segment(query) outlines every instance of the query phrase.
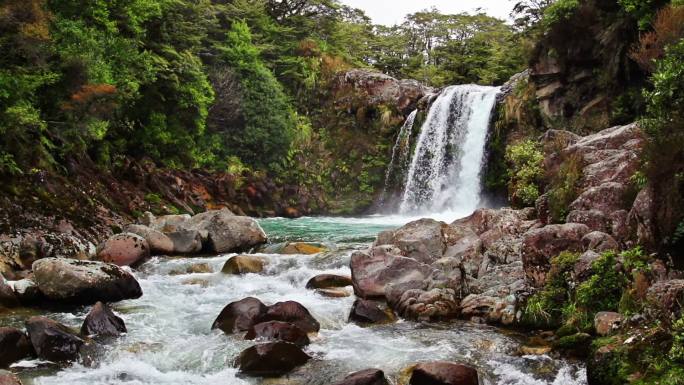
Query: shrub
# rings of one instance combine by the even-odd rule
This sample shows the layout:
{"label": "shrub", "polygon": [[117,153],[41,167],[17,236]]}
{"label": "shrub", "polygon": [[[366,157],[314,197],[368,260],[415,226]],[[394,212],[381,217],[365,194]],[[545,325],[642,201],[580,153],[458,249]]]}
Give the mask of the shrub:
{"label": "shrub", "polygon": [[546,28],[548,28],[553,25],[566,20],[570,18],[574,14],[575,10],[579,7],[579,0],[559,0],[547,7],[544,11],[543,23]]}
{"label": "shrub", "polygon": [[544,172],[542,165],[544,157],[538,142],[531,140],[527,140],[508,147],[506,153],[506,159],[509,164],[509,199],[514,205],[530,206],[534,204],[540,193],[539,189]]}
{"label": "shrub", "polygon": [[666,47],[677,42],[684,36],[684,6],[676,6],[670,5],[658,11],[654,22],[652,31],[642,34],[637,45],[630,51],[630,57],[641,66],[640,67],[649,72],[653,72],[656,68],[656,60],[664,56]]}
{"label": "shrub", "polygon": [[554,222],[563,222],[568,213],[567,209],[572,202],[577,198],[578,192],[578,185],[582,177],[583,161],[579,155],[572,155],[564,160],[555,176],[551,178],[550,188],[548,192],[549,200],[549,209],[551,217]]}

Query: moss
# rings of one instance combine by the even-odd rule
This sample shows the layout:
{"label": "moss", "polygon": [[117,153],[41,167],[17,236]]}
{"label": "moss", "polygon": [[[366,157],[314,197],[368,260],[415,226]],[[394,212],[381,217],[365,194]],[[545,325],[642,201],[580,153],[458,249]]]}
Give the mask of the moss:
{"label": "moss", "polygon": [[577,333],[570,335],[559,338],[558,340],[554,342],[553,347],[554,349],[563,351],[573,355],[580,356],[587,356],[590,352],[592,337],[587,333]]}

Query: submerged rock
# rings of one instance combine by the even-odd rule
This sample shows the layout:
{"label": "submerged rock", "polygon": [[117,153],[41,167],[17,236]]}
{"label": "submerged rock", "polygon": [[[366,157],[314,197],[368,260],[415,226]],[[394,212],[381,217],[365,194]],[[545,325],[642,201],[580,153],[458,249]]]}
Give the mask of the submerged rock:
{"label": "submerged rock", "polygon": [[286,301],[284,302],[279,302],[273,305],[269,306],[263,315],[259,317],[260,322],[271,321],[281,321],[291,323],[308,333],[320,331],[320,325],[317,321],[304,306],[297,302],[293,301]]}
{"label": "submerged rock", "polygon": [[301,255],[312,255],[327,251],[327,248],[320,244],[315,243],[297,242],[286,242],[273,244],[263,247],[264,248],[260,251],[267,254]]}
{"label": "submerged rock", "polygon": [[439,362],[422,363],[415,366],[412,370],[409,385],[479,385],[478,371],[468,366],[452,362],[438,361]]}
{"label": "submerged rock", "polygon": [[222,269],[222,273],[227,274],[233,274],[235,275],[251,273],[259,273],[263,271],[266,261],[262,258],[250,255],[236,255],[238,256],[231,257],[224,265]]}
{"label": "submerged rock", "polygon": [[347,376],[342,380],[333,385],[388,385],[390,384],[385,375],[383,371],[378,369],[367,369],[361,371],[355,372]]}
{"label": "submerged rock", "polygon": [[104,262],[111,263],[121,266],[130,266],[140,262],[144,259],[150,256],[150,247],[147,241],[142,237],[136,234],[130,233],[122,233],[111,237],[99,245],[97,249],[97,259]]}
{"label": "submerged rock", "polygon": [[266,321],[252,326],[246,334],[244,339],[252,340],[257,339],[269,341],[279,340],[280,341],[289,342],[302,347],[308,345],[310,342],[307,333],[295,325],[286,322],[278,321]]}
{"label": "submerged rock", "polygon": [[317,289],[316,288],[315,293],[328,298],[342,298],[351,296],[351,292],[344,288],[323,288],[321,289]]}
{"label": "submerged rock", "polygon": [[51,258],[34,261],[33,268],[35,282],[42,293],[50,300],[62,301],[74,303],[91,304],[98,301],[109,302],[114,302],[126,299],[134,299],[142,296],[142,291],[138,282],[130,273],[115,265],[101,262]]}
{"label": "submerged rock", "polygon": [[26,323],[26,328],[32,345],[38,357],[42,359],[57,362],[73,361],[78,358],[80,349],[84,344],[84,340],[69,328],[53,320],[43,317],[31,317]]}
{"label": "submerged rock", "polygon": [[228,334],[243,331],[248,331],[251,327],[260,322],[260,317],[267,311],[267,307],[259,300],[253,297],[249,297],[239,301],[233,302],[227,305],[221,312],[212,325],[212,329],[219,329]]}
{"label": "submerged rock", "polygon": [[266,377],[276,377],[288,373],[297,367],[305,364],[311,357],[304,353],[301,348],[292,343],[279,341],[256,345],[245,350],[241,353],[236,362],[241,373],[251,376]]}
{"label": "submerged rock", "polygon": [[396,319],[391,309],[382,303],[377,301],[358,299],[353,304],[349,317],[349,322],[352,322],[363,325],[368,324],[378,324],[391,323]]}
{"label": "submerged rock", "polygon": [[11,364],[20,360],[31,357],[33,353],[33,348],[25,333],[19,329],[6,327],[0,327],[0,368],[7,368]]}
{"label": "submerged rock", "polygon": [[124,321],[119,317],[105,304],[101,302],[97,302],[92,308],[86,317],[81,328],[81,334],[87,336],[114,337],[127,332],[127,331]]}
{"label": "submerged rock", "polygon": [[306,287],[308,289],[318,289],[338,287],[342,287],[351,286],[352,282],[351,277],[331,274],[321,274],[312,278],[307,282]]}

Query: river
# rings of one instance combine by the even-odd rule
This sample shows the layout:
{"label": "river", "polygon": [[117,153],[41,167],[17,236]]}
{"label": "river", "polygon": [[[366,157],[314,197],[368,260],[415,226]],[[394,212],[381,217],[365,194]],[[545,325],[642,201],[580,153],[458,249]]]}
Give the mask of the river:
{"label": "river", "polygon": [[[468,363],[480,369],[483,385],[586,385],[586,372],[579,363],[545,356],[521,356],[517,352],[525,338],[521,334],[488,326],[459,321],[431,324],[402,321],[393,324],[363,328],[346,322],[354,297],[332,299],[323,297],[303,287],[310,278],[321,273],[350,274],[349,259],[353,251],[367,247],[381,230],[398,226],[408,220],[403,217],[321,218],[265,219],[259,221],[272,242],[293,241],[323,242],[331,249],[327,252],[312,256],[262,255],[269,261],[266,272],[241,276],[228,276],[220,272],[222,265],[231,255],[202,258],[154,257],[133,271],[143,288],[143,298],[113,303],[113,308],[124,320],[128,329],[127,334],[97,350],[96,356],[86,365],[80,363],[64,368],[55,368],[36,361],[21,362],[20,375],[25,385],[172,384],[331,384],[353,371],[374,367],[382,369],[395,383],[403,368],[418,361],[448,360]],[[215,318],[226,304],[252,295],[268,305],[278,301],[295,300],[308,308],[321,325],[321,331],[306,350],[314,359],[288,376],[285,381],[241,378],[233,366],[234,359],[254,342],[242,340],[241,335],[226,335],[210,328]],[[79,327],[90,308],[81,307],[60,311],[31,311],[49,316],[69,326]],[[3,316],[5,326],[21,326],[28,314],[24,312]],[[201,263],[209,264],[213,273],[187,273],[187,267]]]}

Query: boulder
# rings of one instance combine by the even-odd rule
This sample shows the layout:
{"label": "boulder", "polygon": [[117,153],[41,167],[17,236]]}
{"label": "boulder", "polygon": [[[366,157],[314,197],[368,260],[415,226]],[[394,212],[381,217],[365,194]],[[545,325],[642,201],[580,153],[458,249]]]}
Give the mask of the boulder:
{"label": "boulder", "polygon": [[32,356],[33,350],[31,345],[25,333],[18,329],[7,327],[0,327],[0,368],[7,368],[11,364],[18,361]]}
{"label": "boulder", "polygon": [[243,351],[237,359],[237,364],[241,373],[249,376],[268,377],[275,377],[283,375],[291,371],[297,367],[305,364],[311,357],[304,353],[301,348],[293,343],[278,341],[253,346]]}
{"label": "boulder", "polygon": [[267,237],[256,220],[248,217],[236,216],[227,209],[210,211],[196,215],[182,225],[188,230],[197,230],[206,242],[205,249],[215,254],[244,251],[256,246],[266,243]]}
{"label": "boulder", "polygon": [[150,212],[145,212],[142,218],[141,223],[146,226],[163,233],[169,233],[181,229],[186,222],[191,219],[191,216],[187,214],[177,215],[168,215],[156,217]]}
{"label": "boulder", "polygon": [[586,280],[593,274],[592,267],[593,262],[597,260],[601,256],[596,251],[588,250],[580,256],[573,267],[574,277],[577,282],[582,282]]}
{"label": "boulder", "polygon": [[647,303],[647,312],[654,317],[668,322],[672,322],[682,316],[682,308],[684,305],[684,279],[674,279],[672,280],[660,281],[653,284],[648,290],[646,295]]}
{"label": "boulder", "polygon": [[127,330],[123,320],[119,317],[105,304],[101,302],[97,302],[92,308],[86,317],[81,328],[81,334],[85,336],[115,337],[127,332]]}
{"label": "boulder", "polygon": [[259,318],[259,322],[274,321],[279,321],[291,323],[308,333],[320,331],[320,326],[318,322],[303,305],[293,301],[286,301],[284,302],[279,302],[273,305],[267,307],[267,309]]}
{"label": "boulder", "polygon": [[431,219],[422,219],[409,223],[395,230],[383,231],[378,235],[374,245],[392,245],[401,250],[402,255],[423,263],[431,263],[443,257],[449,242],[455,242],[458,237],[454,235],[453,239],[448,239],[452,232],[447,224]]}
{"label": "boulder", "polygon": [[174,254],[174,242],[166,235],[159,231],[143,225],[131,224],[124,229],[125,232],[138,235],[146,240],[152,255],[170,255]]}
{"label": "boulder", "polygon": [[453,318],[457,316],[459,311],[459,301],[456,299],[454,290],[446,288],[434,288],[430,290],[414,289],[408,289],[402,285],[397,286],[393,284],[388,286],[386,296],[390,307],[401,316],[408,319],[427,320],[440,320]]}
{"label": "boulder", "polygon": [[623,317],[619,313],[613,312],[598,312],[595,316],[594,321],[594,325],[596,333],[600,336],[607,336],[611,334],[618,328],[619,328],[623,321]]}
{"label": "boulder", "polygon": [[550,259],[556,256],[563,251],[580,252],[583,248],[582,238],[591,231],[586,225],[573,223],[550,225],[540,228],[530,230],[523,235],[522,254],[523,266],[527,280],[535,287],[539,287],[543,286],[546,280],[546,274],[550,268]]}
{"label": "boulder", "polygon": [[641,245],[649,249],[656,246],[656,225],[657,221],[655,208],[656,204],[654,189],[648,186],[639,192],[628,215],[628,221],[631,234],[636,238],[637,244]]}
{"label": "boulder", "polygon": [[84,344],[84,340],[69,328],[53,320],[43,317],[31,317],[26,322],[26,328],[32,345],[38,357],[42,359],[57,362],[73,361],[78,358],[80,349]]}
{"label": "boulder", "polygon": [[315,293],[324,297],[333,298],[342,298],[351,296],[351,292],[348,290],[344,288],[323,288],[321,289],[317,289],[316,288]]}
{"label": "boulder", "polygon": [[582,243],[585,250],[590,250],[598,252],[613,251],[619,250],[619,246],[616,240],[610,235],[603,232],[597,231],[592,231],[584,236],[582,239]]}
{"label": "boulder", "polygon": [[201,252],[203,248],[202,238],[199,231],[195,230],[186,230],[180,229],[176,231],[167,233],[166,235],[171,241],[173,245],[173,254],[196,254]]}
{"label": "boulder", "polygon": [[219,329],[228,334],[244,331],[248,331],[254,325],[261,322],[260,317],[264,315],[268,308],[258,299],[252,297],[248,297],[238,301],[226,305],[212,325],[212,329]]}
{"label": "boulder", "polygon": [[12,373],[8,371],[2,370],[0,370],[0,385],[22,385],[21,381]]}
{"label": "boulder", "polygon": [[295,325],[286,322],[278,321],[270,321],[257,324],[251,327],[245,335],[245,339],[250,340],[258,339],[268,341],[282,341],[289,342],[302,347],[308,345],[310,342],[307,333]]}
{"label": "boulder", "polygon": [[378,369],[368,369],[352,373],[340,381],[335,383],[334,385],[390,385],[390,384],[383,371]]}
{"label": "boulder", "polygon": [[104,262],[111,263],[121,266],[130,266],[140,262],[144,259],[150,256],[150,248],[146,240],[142,237],[136,234],[130,233],[121,233],[111,237],[99,245],[97,249],[97,259]]}
{"label": "boulder", "polygon": [[478,371],[468,366],[452,362],[438,361],[439,362],[422,363],[415,366],[412,370],[409,385],[479,385]]}
{"label": "boulder", "polygon": [[142,296],[142,291],[140,285],[130,273],[115,265],[101,262],[51,258],[37,260],[33,265],[34,280],[40,290],[48,299],[75,303],[90,304],[100,301],[107,302],[114,302],[126,299],[134,299]]}
{"label": "boulder", "polygon": [[627,186],[621,183],[615,182],[606,182],[596,186],[587,188],[569,205],[569,210],[595,210],[607,214],[625,208],[625,197],[627,194]]}
{"label": "boulder", "polygon": [[222,273],[227,274],[233,274],[235,275],[251,273],[259,273],[263,271],[266,263],[265,259],[251,255],[238,255],[230,258],[224,265],[222,269]]}
{"label": "boulder", "polygon": [[381,302],[362,299],[357,299],[352,306],[349,318],[349,322],[353,322],[361,325],[368,324],[380,324],[391,323],[396,319],[393,312]]}
{"label": "boulder", "polygon": [[306,285],[306,289],[318,289],[325,288],[342,287],[351,286],[352,282],[351,277],[331,274],[322,274],[314,277],[309,280]]}
{"label": "boulder", "polygon": [[352,282],[355,294],[360,297],[365,299],[376,298],[384,298],[386,286],[391,283],[394,284],[400,284],[408,282],[425,282],[432,274],[434,269],[428,265],[419,262],[414,259],[400,256],[389,255],[383,252],[378,252],[376,247],[370,253],[364,252],[356,252],[352,254],[351,259]]}
{"label": "boulder", "polygon": [[36,284],[32,279],[26,278],[11,283],[15,294],[21,304],[34,304],[39,303],[45,300],[45,297]]}
{"label": "boulder", "polygon": [[314,255],[323,252],[328,249],[319,243],[297,242],[284,242],[280,243],[270,244],[263,247],[258,251],[267,254],[301,255]]}
{"label": "boulder", "polygon": [[3,307],[9,308],[10,307],[15,307],[19,305],[19,301],[12,287],[8,283],[2,275],[0,275],[0,308]]}

